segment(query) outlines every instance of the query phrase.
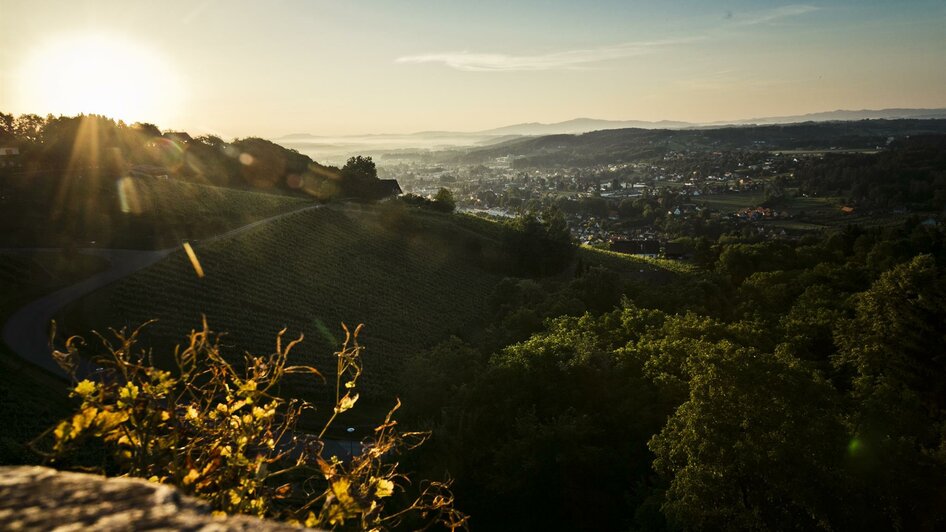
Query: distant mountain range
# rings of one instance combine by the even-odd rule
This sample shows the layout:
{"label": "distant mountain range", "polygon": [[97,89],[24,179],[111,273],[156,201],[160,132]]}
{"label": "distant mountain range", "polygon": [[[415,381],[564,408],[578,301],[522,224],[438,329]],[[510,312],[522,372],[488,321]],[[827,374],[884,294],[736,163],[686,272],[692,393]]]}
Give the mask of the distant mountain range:
{"label": "distant mountain range", "polygon": [[920,109],[892,108],[878,110],[839,110],[798,115],[756,118],[705,123],[674,121],[607,120],[603,119],[580,118],[554,123],[543,123],[535,122],[510,125],[486,130],[471,132],[426,131],[409,134],[372,134],[328,137],[301,133],[287,135],[276,140],[301,142],[309,141],[316,142],[330,139],[335,140],[342,138],[379,141],[383,140],[421,138],[452,143],[459,139],[467,139],[468,143],[479,143],[492,137],[535,136],[558,134],[578,134],[594,131],[633,128],[648,129],[682,129],[716,127],[730,125],[760,125],[836,121],[852,121],[870,119],[946,119],[946,108]]}
{"label": "distant mountain range", "polygon": [[871,120],[878,119],[946,119],[946,108],[920,109],[894,108],[877,110],[839,110],[799,115],[748,119],[731,122],[718,122],[706,125],[747,124],[777,124],[811,122]]}
{"label": "distant mountain range", "polygon": [[555,123],[539,123],[535,122],[518,124],[476,132],[482,135],[510,135],[533,136],[556,134],[577,134],[599,130],[634,128],[649,129],[677,129],[695,127],[699,124],[675,121],[660,121],[656,122],[632,120],[623,121],[585,118],[577,118],[571,120]]}
{"label": "distant mountain range", "polygon": [[374,134],[339,136],[321,136],[302,133],[293,134],[272,140],[286,147],[295,149],[323,163],[343,164],[347,158],[355,154],[369,155],[377,158],[387,156],[408,156],[412,153],[423,153],[433,151],[487,149],[492,146],[504,146],[511,142],[539,139],[552,135],[581,135],[586,133],[625,130],[629,133],[670,131],[698,133],[702,131],[716,129],[742,129],[752,126],[768,126],[784,124],[844,122],[861,120],[932,119],[946,119],[946,108],[928,109],[840,110],[792,116],[768,117],[710,123],[695,123],[675,121],[660,121],[610,120],[581,118],[555,123],[526,123],[473,132],[427,131],[408,134]]}

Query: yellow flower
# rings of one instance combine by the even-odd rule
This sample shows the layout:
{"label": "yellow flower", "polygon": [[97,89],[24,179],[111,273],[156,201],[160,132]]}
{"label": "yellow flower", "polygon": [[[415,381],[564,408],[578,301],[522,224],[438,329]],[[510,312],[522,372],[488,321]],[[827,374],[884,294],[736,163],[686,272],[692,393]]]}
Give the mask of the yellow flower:
{"label": "yellow flower", "polygon": [[74,389],[75,393],[84,398],[94,393],[97,389],[97,385],[91,381],[86,379],[78,383]]}
{"label": "yellow flower", "polygon": [[353,396],[346,394],[340,401],[338,406],[335,410],[340,413],[340,412],[344,412],[352,408],[358,399],[360,394],[356,394]]}
{"label": "yellow flower", "polygon": [[390,480],[385,479],[371,478],[375,483],[375,493],[376,497],[381,498],[387,497],[393,494],[394,483]]}
{"label": "yellow flower", "polygon": [[188,406],[187,409],[186,413],[185,418],[189,420],[194,420],[198,418],[198,413],[197,409],[192,406]]}
{"label": "yellow flower", "polygon": [[72,430],[75,435],[92,426],[98,413],[98,409],[94,407],[89,407],[81,410],[79,413],[75,414],[72,420]]}
{"label": "yellow flower", "polygon": [[188,485],[194,483],[200,476],[199,471],[195,469],[190,469],[187,475],[183,479],[183,484]]}
{"label": "yellow flower", "polygon": [[119,391],[119,398],[118,405],[123,406],[134,401],[137,397],[139,392],[139,387],[133,383],[129,383],[122,387]]}
{"label": "yellow flower", "polygon": [[68,422],[64,421],[59,423],[54,431],[54,434],[57,440],[63,440],[66,436],[70,434],[69,428],[70,426]]}

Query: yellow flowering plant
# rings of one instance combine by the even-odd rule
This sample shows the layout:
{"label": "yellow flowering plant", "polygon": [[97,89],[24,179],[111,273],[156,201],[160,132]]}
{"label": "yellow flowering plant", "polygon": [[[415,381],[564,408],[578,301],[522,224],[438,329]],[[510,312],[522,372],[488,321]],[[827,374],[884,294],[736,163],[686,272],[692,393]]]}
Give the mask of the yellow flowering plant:
{"label": "yellow flowering plant", "polygon": [[274,392],[286,374],[301,373],[325,380],[314,367],[289,365],[290,353],[304,338],[284,342],[285,329],[277,335],[274,353],[265,356],[247,354],[239,369],[222,357],[218,334],[211,332],[205,318],[200,330],[191,331],[186,342],[174,350],[174,371],[155,368],[149,352],[137,348],[143,325],[133,330],[111,330],[111,337],[98,335],[105,350],[92,361],[100,368],[92,375],[76,378],[83,364],[78,350],[85,342],[79,337],[68,338],[63,349],[54,351],[54,357],[73,378],[72,395],[81,402],[76,412],[34,442],[34,448],[43,447],[49,462],[57,462],[91,440],[105,446],[121,473],[177,486],[187,493],[209,501],[216,511],[279,518],[309,526],[371,530],[394,528],[406,518],[429,524],[438,523],[451,529],[466,528],[467,517],[455,509],[448,482],[421,482],[410,497],[392,497],[398,491],[405,495],[410,480],[398,471],[397,454],[423,444],[426,433],[397,432],[393,415],[400,405],[400,401],[363,444],[363,450],[346,461],[323,455],[325,433],[338,416],[353,408],[359,396],[355,391],[361,373],[359,327],[352,331],[343,325],[345,340],[336,355],[335,402],[331,416],[318,435],[304,433],[296,426],[303,412],[314,407],[303,400],[282,398]]}

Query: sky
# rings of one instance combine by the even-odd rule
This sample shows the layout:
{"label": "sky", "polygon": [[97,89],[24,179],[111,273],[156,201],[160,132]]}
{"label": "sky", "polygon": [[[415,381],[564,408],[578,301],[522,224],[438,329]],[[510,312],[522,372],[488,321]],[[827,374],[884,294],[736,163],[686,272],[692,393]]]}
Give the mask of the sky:
{"label": "sky", "polygon": [[275,137],[296,133],[334,135],[428,131],[475,131],[524,122],[555,122],[580,117],[627,120],[708,122],[846,109],[946,107],[946,0],[781,2],[773,1],[554,1],[273,0],[250,2],[227,0],[164,0],[160,2],[0,0],[0,112],[69,115],[90,112],[204,134]]}

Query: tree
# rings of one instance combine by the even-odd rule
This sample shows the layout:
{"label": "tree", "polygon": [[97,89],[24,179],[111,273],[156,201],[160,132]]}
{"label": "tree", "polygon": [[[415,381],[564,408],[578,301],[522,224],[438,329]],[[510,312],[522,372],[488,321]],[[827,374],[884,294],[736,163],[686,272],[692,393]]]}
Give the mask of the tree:
{"label": "tree", "polygon": [[654,469],[671,479],[663,509],[672,524],[694,530],[749,530],[833,528],[834,514],[841,509],[839,488],[845,484],[834,466],[849,445],[844,428],[831,405],[836,404],[832,387],[811,374],[800,361],[784,353],[764,354],[750,348],[739,347],[725,340],[691,352],[686,363],[690,377],[688,401],[681,405],[649,446],[655,454]]}
{"label": "tree", "polygon": [[14,127],[15,119],[12,114],[7,114],[0,112],[0,139],[10,137],[14,137],[15,130]]}
{"label": "tree", "polygon": [[513,263],[513,269],[518,274],[530,276],[542,276],[560,272],[570,263],[574,255],[575,250],[565,217],[557,208],[547,209],[541,216],[531,211],[506,224],[503,236],[503,248]]}
{"label": "tree", "polygon": [[131,127],[142,135],[147,138],[160,137],[161,133],[160,129],[155,125],[151,123],[136,122]]}
{"label": "tree", "polygon": [[377,200],[384,197],[385,193],[377,176],[377,168],[371,157],[358,155],[350,158],[340,172],[341,181],[340,185],[345,196],[365,200]]}
{"label": "tree", "polygon": [[437,205],[439,210],[446,212],[453,212],[457,206],[452,193],[448,188],[440,188],[434,198],[434,200]]}
{"label": "tree", "polygon": [[377,171],[376,166],[371,157],[358,155],[359,156],[350,157],[341,171],[343,179],[362,180],[370,180],[377,179]]}
{"label": "tree", "polygon": [[19,116],[15,121],[13,126],[16,136],[28,142],[33,143],[38,142],[43,139],[44,128],[48,121],[35,114],[25,114]]}
{"label": "tree", "polygon": [[946,350],[943,346],[946,320],[946,284],[941,270],[930,255],[921,255],[884,273],[868,290],[854,296],[855,316],[836,329],[835,337],[839,350],[835,361],[840,369],[850,373],[855,410],[848,421],[858,443],[857,477],[862,485],[870,487],[874,497],[866,505],[882,508],[891,528],[925,530],[941,529],[944,525],[942,513],[937,510],[946,494],[946,459],[943,452],[946,423]]}

